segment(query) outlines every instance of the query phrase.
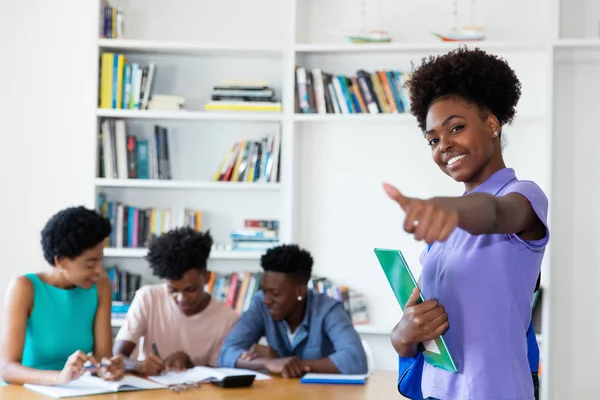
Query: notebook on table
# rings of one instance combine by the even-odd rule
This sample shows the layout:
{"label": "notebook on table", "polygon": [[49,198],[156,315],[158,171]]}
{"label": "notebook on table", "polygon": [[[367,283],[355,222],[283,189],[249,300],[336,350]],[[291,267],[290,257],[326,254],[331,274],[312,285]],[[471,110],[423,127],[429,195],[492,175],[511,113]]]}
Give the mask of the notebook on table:
{"label": "notebook on table", "polygon": [[300,383],[307,384],[345,384],[364,385],[368,377],[368,374],[353,374],[349,375],[339,374],[313,373],[307,373],[300,379]]}
{"label": "notebook on table", "polygon": [[[400,250],[375,248],[374,251],[396,298],[402,310],[410,297],[414,289],[418,287],[418,283],[411,271],[409,266]],[[422,343],[422,351],[424,358],[429,364],[453,373],[457,373],[457,369],[454,361],[448,349],[445,341],[442,335],[436,339]],[[426,301],[421,292],[420,297],[417,303]]]}
{"label": "notebook on table", "polygon": [[171,371],[155,376],[150,376],[147,378],[164,386],[183,384],[189,382],[200,383],[205,382],[220,381],[227,377],[232,376],[255,375],[255,380],[268,380],[272,379],[270,376],[250,370],[233,368],[214,368],[202,366],[196,366],[196,367],[180,372]]}
{"label": "notebook on table", "polygon": [[148,380],[131,375],[124,376],[122,380],[113,382],[104,380],[100,378],[86,374],[75,380],[67,384],[63,385],[50,386],[30,384],[25,384],[24,387],[29,389],[54,398],[62,398],[82,396],[130,391],[143,390],[163,389],[167,386]]}

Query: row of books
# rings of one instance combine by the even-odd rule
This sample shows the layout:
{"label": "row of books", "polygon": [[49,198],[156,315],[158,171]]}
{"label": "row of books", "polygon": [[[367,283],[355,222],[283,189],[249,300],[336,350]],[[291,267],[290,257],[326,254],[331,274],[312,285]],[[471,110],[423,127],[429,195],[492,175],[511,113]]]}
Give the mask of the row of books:
{"label": "row of books", "polygon": [[259,140],[243,139],[232,144],[224,158],[219,168],[215,173],[213,177],[213,181],[244,182],[279,182],[279,170],[281,149],[280,132],[268,135]]}
{"label": "row of books", "polygon": [[[221,274],[213,271],[209,271],[204,290],[240,314],[246,311],[250,305],[253,297],[261,288],[262,272],[236,272],[228,274]],[[366,302],[363,296],[345,286],[337,286],[327,278],[319,277],[314,277],[309,281],[308,288],[318,293],[324,293],[341,302],[355,324],[363,324],[369,322]],[[141,275],[130,273],[114,265],[105,268],[112,284],[113,293],[112,314],[113,318],[124,319],[130,305],[133,300],[136,291],[140,288]],[[260,223],[257,221],[248,223]]]}
{"label": "row of books", "polygon": [[149,107],[152,89],[152,84],[155,78],[156,72],[156,67],[153,62],[146,66],[136,63],[128,63],[125,55],[123,54],[108,52],[102,52],[101,57],[99,95],[99,107],[105,109],[130,109],[135,110],[153,108]]}
{"label": "row of books", "polygon": [[365,297],[360,293],[344,285],[341,286],[337,285],[327,278],[323,277],[313,277],[309,280],[308,287],[318,293],[323,293],[341,302],[351,318],[353,324],[356,325],[367,324],[370,322],[367,303]]}
{"label": "row of books", "polygon": [[98,176],[104,178],[127,179],[151,179],[168,180],[172,179],[171,159],[169,149],[169,136],[167,128],[159,125],[154,125],[154,134],[150,135],[150,139],[143,139],[127,133],[125,120],[104,119],[101,123],[101,127],[98,136]]}
{"label": "row of books", "polygon": [[213,89],[211,95],[211,101],[205,104],[205,110],[210,111],[258,111],[265,112],[270,111],[281,112],[281,102],[277,101],[275,94],[275,90],[266,82],[230,81],[220,81]]}
{"label": "row of books", "polygon": [[[112,298],[113,302],[116,302],[125,304],[129,303],[133,300],[135,293],[141,286],[141,276],[138,274],[134,274],[121,269],[115,265],[105,267],[105,271],[111,282],[113,295]],[[115,313],[115,307],[113,307],[113,313]]]}
{"label": "row of books", "polygon": [[[205,287],[205,291],[212,294],[216,299],[223,302],[240,314],[247,310],[255,293],[262,289],[260,285],[262,276],[262,272],[255,273],[245,272],[238,272],[230,274],[218,274],[210,271],[209,278]],[[344,308],[349,315],[354,325],[369,323],[368,308],[363,295],[345,286],[337,286],[326,278],[312,278],[309,282],[308,288],[313,290],[318,293],[323,293],[341,302]]]}
{"label": "row of books", "polygon": [[150,208],[140,208],[124,204],[120,202],[108,201],[105,193],[99,193],[97,197],[97,212],[109,220],[113,228],[105,243],[105,247],[118,248],[144,248],[148,247],[150,240],[168,231],[178,227],[188,226],[197,231],[202,231],[202,211],[183,208],[168,209]]}
{"label": "row of books", "polygon": [[121,9],[112,6],[105,0],[103,0],[100,18],[100,37],[109,39],[122,38],[123,36],[123,13]]}
{"label": "row of books", "polygon": [[384,113],[397,113],[410,112],[410,99],[405,84],[410,77],[407,73],[391,70],[378,70],[372,73],[360,69],[355,76],[334,75],[317,68],[312,70],[296,65],[295,76],[295,113],[340,114],[367,113],[373,114]]}

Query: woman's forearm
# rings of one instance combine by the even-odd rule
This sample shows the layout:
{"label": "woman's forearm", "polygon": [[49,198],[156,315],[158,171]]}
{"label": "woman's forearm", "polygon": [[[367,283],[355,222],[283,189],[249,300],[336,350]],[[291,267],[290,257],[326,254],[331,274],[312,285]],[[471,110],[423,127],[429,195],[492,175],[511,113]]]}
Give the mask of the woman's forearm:
{"label": "woman's forearm", "polygon": [[16,362],[12,362],[5,365],[2,369],[2,380],[7,383],[20,385],[27,384],[52,385],[56,385],[61,371],[41,370],[35,369],[23,366],[22,364]]}
{"label": "woman's forearm", "polygon": [[418,343],[404,343],[401,339],[396,329],[392,331],[391,338],[392,345],[395,350],[397,354],[404,358],[411,358],[415,357],[418,353]]}
{"label": "woman's forearm", "polygon": [[458,226],[462,229],[474,235],[493,233],[497,224],[497,198],[491,194],[483,193],[473,193],[460,197],[437,197],[430,199],[443,207],[449,207],[458,210],[459,215]]}

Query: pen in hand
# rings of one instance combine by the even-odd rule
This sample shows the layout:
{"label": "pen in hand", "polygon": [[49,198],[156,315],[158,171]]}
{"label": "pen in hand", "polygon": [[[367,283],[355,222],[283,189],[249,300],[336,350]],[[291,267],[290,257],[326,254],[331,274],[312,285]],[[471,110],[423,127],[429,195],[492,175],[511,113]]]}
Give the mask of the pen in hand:
{"label": "pen in hand", "polygon": [[152,343],[152,348],[156,356],[160,358],[160,356],[156,343],[157,342],[153,340]]}

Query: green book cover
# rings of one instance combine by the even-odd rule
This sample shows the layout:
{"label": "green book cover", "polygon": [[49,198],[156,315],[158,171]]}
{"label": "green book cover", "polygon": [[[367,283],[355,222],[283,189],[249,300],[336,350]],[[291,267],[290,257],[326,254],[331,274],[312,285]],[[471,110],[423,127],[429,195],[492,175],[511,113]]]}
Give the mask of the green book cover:
{"label": "green book cover", "polygon": [[[399,304],[403,310],[414,289],[418,284],[411,271],[400,250],[374,248],[374,251]],[[437,339],[422,343],[422,352],[426,361],[431,365],[435,366],[453,373],[457,373],[457,369],[454,361],[447,347],[442,334]],[[421,293],[418,303],[425,301]]]}

